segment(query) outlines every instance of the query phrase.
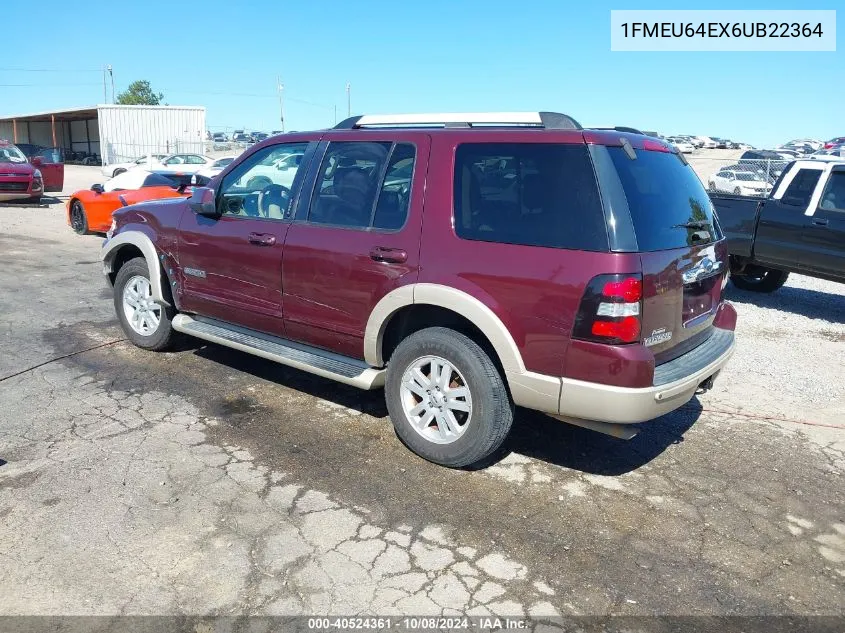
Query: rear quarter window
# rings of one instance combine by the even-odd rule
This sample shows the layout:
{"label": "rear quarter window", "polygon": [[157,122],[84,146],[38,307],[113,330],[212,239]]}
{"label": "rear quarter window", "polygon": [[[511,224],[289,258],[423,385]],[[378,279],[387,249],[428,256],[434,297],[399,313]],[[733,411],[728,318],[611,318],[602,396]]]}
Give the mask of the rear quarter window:
{"label": "rear quarter window", "polygon": [[638,245],[639,251],[658,251],[708,243],[700,239],[702,230],[709,234],[711,242],[721,238],[711,202],[700,180],[691,167],[683,163],[677,154],[665,152],[636,150],[636,159],[629,158],[622,147],[607,147],[625,193]]}
{"label": "rear quarter window", "polygon": [[608,240],[596,178],[586,145],[541,143],[467,143],[459,146],[456,152],[454,197],[455,232],[463,239],[534,246],[599,251],[608,250]]}

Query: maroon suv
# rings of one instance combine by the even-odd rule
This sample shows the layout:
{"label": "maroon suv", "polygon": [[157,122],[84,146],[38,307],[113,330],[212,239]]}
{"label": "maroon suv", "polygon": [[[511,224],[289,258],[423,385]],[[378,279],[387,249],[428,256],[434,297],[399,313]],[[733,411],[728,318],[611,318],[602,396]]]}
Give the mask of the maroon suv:
{"label": "maroon suv", "polygon": [[568,422],[622,437],[631,437],[637,428],[626,425],[656,418],[687,403],[699,388],[707,388],[733,352],[736,312],[722,297],[727,274],[728,249],[707,194],[683,156],[657,139],[619,131],[584,129],[564,114],[526,113],[364,116],[352,118],[329,130],[274,136],[251,148],[191,198],[143,203],[120,210],[102,252],[105,273],[113,286],[116,311],[128,338],[143,349],[162,350],[181,332],[365,389],[385,388],[388,409],[398,435],[415,453],[440,464],[457,467],[478,463],[499,447],[511,428],[515,405],[536,409]]}

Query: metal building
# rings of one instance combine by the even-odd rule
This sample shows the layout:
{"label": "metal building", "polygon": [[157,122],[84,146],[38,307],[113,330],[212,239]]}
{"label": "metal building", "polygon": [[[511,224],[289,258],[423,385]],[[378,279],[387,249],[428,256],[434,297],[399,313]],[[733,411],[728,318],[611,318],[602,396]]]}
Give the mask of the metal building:
{"label": "metal building", "polygon": [[148,153],[194,152],[203,154],[206,131],[206,109],[201,106],[96,105],[87,107],[12,116],[0,116],[0,138],[19,143],[61,148],[69,158],[88,156],[87,162],[107,164],[127,161]]}

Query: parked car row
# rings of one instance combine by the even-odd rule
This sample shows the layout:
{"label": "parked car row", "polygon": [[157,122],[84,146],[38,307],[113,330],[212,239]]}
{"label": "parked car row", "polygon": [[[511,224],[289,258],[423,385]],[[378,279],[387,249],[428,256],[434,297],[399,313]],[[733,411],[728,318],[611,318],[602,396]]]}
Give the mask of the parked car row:
{"label": "parked car row", "polygon": [[256,143],[266,139],[270,136],[273,136],[284,133],[281,131],[273,131],[269,134],[264,132],[257,131],[251,132],[247,132],[243,130],[234,130],[230,137],[224,132],[209,132],[207,138],[212,141],[218,143],[228,142],[251,143]]}

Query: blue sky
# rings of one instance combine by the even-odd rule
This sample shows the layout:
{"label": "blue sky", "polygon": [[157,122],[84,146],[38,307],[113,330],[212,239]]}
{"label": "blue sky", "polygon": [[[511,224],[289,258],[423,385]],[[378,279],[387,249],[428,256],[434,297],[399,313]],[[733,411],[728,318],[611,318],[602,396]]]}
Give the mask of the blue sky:
{"label": "blue sky", "polygon": [[663,132],[722,136],[767,146],[798,137],[828,138],[845,133],[845,53],[839,41],[836,53],[610,52],[610,9],[837,9],[842,0],[820,0],[811,6],[778,0],[735,2],[614,2],[429,0],[425,3],[365,0],[316,2],[261,0],[239,3],[228,0],[146,0],[142,3],[87,1],[83,11],[69,0],[39,0],[37,16],[27,2],[8,2],[0,12],[6,25],[31,25],[4,29],[0,71],[0,114],[14,114],[102,103],[102,65],[112,64],[118,92],[134,79],[148,79],[171,105],[206,105],[209,128],[279,129],[278,74],[284,85],[287,129],[323,128],[346,115],[346,82],[352,83],[352,113],[505,110],[551,110],[569,113],[585,125],[628,125]]}

